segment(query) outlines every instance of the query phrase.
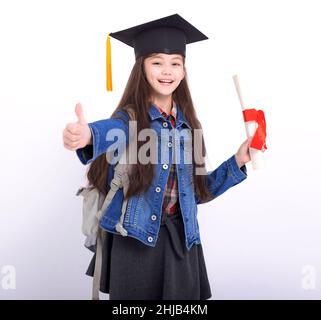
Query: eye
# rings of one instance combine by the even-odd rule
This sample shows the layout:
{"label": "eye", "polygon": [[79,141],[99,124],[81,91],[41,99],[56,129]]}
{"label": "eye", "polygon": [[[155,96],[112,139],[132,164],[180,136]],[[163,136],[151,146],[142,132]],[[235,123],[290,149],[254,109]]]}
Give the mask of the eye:
{"label": "eye", "polygon": [[159,65],[161,63],[157,62],[154,62],[151,64],[155,65]]}
{"label": "eye", "polygon": [[178,66],[182,65],[179,63],[174,63],[173,65]]}

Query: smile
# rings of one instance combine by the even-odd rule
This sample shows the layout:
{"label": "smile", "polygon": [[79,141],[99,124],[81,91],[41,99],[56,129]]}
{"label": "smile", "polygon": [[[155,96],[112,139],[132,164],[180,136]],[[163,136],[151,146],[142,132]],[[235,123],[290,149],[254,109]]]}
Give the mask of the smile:
{"label": "smile", "polygon": [[175,81],[171,80],[157,80],[162,84],[169,85],[173,83]]}

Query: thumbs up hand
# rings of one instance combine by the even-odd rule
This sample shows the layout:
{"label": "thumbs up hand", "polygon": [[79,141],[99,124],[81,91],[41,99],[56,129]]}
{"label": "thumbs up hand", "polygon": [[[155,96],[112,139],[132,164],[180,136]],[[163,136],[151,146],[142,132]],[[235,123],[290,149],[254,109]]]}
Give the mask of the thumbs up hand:
{"label": "thumbs up hand", "polygon": [[80,148],[82,148],[91,143],[92,138],[91,131],[86,121],[84,116],[82,107],[80,103],[78,103],[75,108],[75,111],[78,121],[73,123],[68,123],[63,131],[63,143],[65,148],[69,150],[74,151]]}

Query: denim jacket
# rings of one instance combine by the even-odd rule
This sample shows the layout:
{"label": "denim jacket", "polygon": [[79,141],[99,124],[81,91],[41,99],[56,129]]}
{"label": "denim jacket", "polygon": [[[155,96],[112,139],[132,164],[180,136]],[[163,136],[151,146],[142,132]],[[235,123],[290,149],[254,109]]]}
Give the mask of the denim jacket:
{"label": "denim jacket", "polygon": [[[155,106],[151,105],[149,112],[150,126],[157,134],[157,147],[158,155],[155,174],[151,184],[146,192],[129,198],[122,226],[127,230],[127,235],[136,239],[149,246],[155,247],[161,223],[162,207],[163,198],[171,165],[175,156],[176,169],[178,184],[179,203],[184,224],[185,242],[188,251],[195,244],[201,243],[197,214],[198,210],[197,205],[201,203],[195,193],[193,181],[193,166],[184,158],[186,154],[190,155],[192,149],[188,143],[191,139],[191,135],[187,134],[191,128],[179,106],[177,104],[176,130],[172,130],[170,120],[165,119]],[[119,118],[111,118],[97,121],[88,124],[92,132],[93,144],[76,150],[79,160],[85,165],[90,163],[110,148],[114,142],[106,136],[110,130],[116,128],[124,131],[123,142],[128,144],[129,136],[128,116],[126,112],[118,111]],[[207,186],[214,199],[225,192],[225,191],[243,181],[247,176],[246,166],[239,168],[233,155],[214,170],[207,173]],[[115,227],[120,218],[123,199],[123,189],[118,189],[111,203],[104,214],[100,224],[102,228],[112,233],[119,234]],[[115,165],[110,165],[107,183],[110,184],[112,178]]]}

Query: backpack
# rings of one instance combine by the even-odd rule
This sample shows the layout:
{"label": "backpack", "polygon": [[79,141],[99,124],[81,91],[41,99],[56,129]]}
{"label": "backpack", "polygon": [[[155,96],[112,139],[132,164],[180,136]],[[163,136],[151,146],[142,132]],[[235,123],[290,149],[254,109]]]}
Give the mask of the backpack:
{"label": "backpack", "polygon": [[[100,283],[102,263],[102,246],[105,234],[100,226],[100,221],[119,188],[123,188],[124,198],[122,206],[120,219],[116,226],[116,230],[123,236],[128,236],[127,230],[123,226],[124,217],[126,212],[128,199],[125,199],[129,185],[129,175],[131,167],[127,162],[127,156],[128,146],[121,156],[114,170],[114,176],[110,184],[110,188],[106,196],[93,186],[83,187],[79,188],[76,194],[78,196],[83,196],[82,221],[82,233],[86,236],[85,247],[93,251],[95,247],[96,249],[95,266],[93,278],[92,295],[92,300],[99,300]],[[109,153],[106,151],[106,162],[109,158]],[[131,120],[133,118],[132,113],[128,112]]]}

